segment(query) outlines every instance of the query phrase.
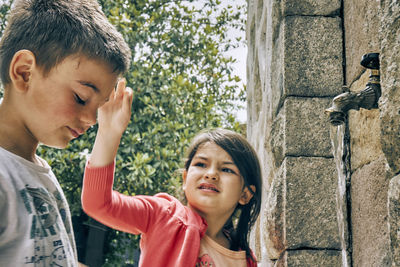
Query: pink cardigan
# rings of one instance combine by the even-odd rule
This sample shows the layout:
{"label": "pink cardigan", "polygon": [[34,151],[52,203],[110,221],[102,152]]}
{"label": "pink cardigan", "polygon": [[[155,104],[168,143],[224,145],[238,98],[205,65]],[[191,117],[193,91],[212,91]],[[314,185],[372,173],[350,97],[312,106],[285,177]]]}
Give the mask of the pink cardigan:
{"label": "pink cardigan", "polygon": [[[142,234],[140,245],[141,251],[140,266],[149,267],[186,267],[194,266],[198,257],[200,246],[200,241],[207,229],[207,222],[195,212],[170,195],[163,193],[152,196],[127,196],[112,190],[114,174],[114,163],[107,166],[98,168],[86,166],[83,184],[82,201],[83,210],[91,217],[112,228],[133,234]],[[248,259],[248,267],[258,266],[254,262]]]}

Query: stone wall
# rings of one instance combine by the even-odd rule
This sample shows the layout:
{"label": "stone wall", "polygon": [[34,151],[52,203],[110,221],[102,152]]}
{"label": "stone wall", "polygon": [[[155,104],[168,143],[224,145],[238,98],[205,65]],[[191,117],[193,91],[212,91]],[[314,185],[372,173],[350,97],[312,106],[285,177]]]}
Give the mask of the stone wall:
{"label": "stone wall", "polygon": [[[256,230],[252,234],[252,244],[261,266],[400,266],[400,224],[399,220],[400,206],[400,113],[400,70],[400,38],[400,5],[398,1],[318,0],[249,0],[247,27],[248,55],[247,67],[248,95],[248,137],[255,147],[262,161],[264,176],[263,207]],[[380,52],[382,95],[379,104],[379,109],[350,111],[347,122],[340,126],[331,126],[324,111],[330,105],[334,96],[342,93],[342,86],[347,84],[351,92],[358,92],[364,89],[370,73],[360,65],[361,56],[370,52]]]}

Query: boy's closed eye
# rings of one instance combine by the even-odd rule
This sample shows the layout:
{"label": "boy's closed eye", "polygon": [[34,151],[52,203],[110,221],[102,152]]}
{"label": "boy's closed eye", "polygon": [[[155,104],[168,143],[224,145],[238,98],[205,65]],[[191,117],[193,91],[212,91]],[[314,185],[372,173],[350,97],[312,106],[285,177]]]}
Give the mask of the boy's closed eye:
{"label": "boy's closed eye", "polygon": [[86,100],[83,100],[79,95],[75,93],[75,99],[77,103],[81,105],[85,105],[86,104]]}

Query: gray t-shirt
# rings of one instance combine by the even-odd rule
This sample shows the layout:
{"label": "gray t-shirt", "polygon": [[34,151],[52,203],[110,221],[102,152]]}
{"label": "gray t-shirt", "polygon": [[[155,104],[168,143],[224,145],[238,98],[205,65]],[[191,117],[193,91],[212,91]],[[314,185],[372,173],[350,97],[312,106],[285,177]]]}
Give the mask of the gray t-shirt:
{"label": "gray t-shirt", "polygon": [[76,249],[71,220],[70,210],[62,190],[54,174],[48,164],[42,158],[36,157],[42,166],[37,165],[0,147],[0,266],[59,266],[68,267],[77,265]]}

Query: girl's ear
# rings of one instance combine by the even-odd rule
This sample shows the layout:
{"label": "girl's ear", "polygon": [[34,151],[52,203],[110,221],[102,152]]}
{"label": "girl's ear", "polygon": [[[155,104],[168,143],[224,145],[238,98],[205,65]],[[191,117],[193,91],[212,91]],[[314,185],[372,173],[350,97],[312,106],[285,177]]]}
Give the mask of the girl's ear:
{"label": "girl's ear", "polygon": [[244,205],[248,204],[252,197],[253,197],[253,193],[251,193],[256,191],[256,189],[254,185],[250,185],[251,191],[250,191],[248,187],[245,187],[243,191],[242,192],[241,198],[239,200],[239,204]]}
{"label": "girl's ear", "polygon": [[186,169],[185,169],[182,174],[183,184],[182,185],[182,189],[185,190],[186,185],[187,171]]}
{"label": "girl's ear", "polygon": [[12,83],[15,89],[19,91],[25,91],[28,89],[28,85],[31,78],[33,69],[36,65],[36,60],[35,56],[31,51],[27,50],[18,50],[14,55],[10,63],[9,71],[9,75]]}

